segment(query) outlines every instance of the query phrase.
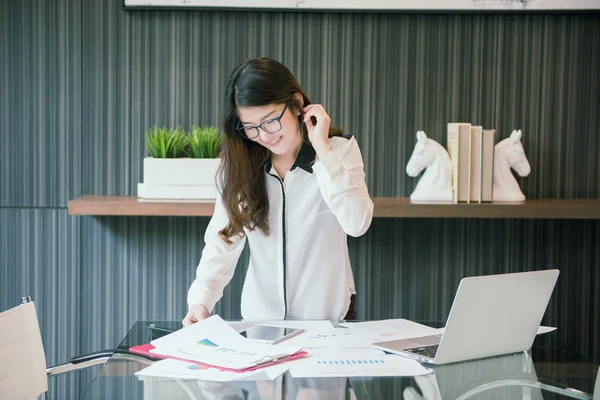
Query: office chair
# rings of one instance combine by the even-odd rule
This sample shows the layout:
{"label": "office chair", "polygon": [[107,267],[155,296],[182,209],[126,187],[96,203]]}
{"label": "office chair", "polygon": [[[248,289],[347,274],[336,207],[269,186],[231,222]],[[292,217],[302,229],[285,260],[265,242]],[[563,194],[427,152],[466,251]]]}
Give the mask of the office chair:
{"label": "office chair", "polygon": [[45,354],[38,322],[35,305],[30,296],[21,298],[21,305],[0,313],[0,377],[0,393],[2,393],[2,399],[20,400],[37,399],[40,395],[47,400],[48,382],[48,377],[75,371],[97,365],[104,364],[110,357],[126,360],[130,360],[151,364],[151,360],[127,353],[115,354],[115,350],[106,350],[90,354],[74,357],[67,363],[47,368]]}

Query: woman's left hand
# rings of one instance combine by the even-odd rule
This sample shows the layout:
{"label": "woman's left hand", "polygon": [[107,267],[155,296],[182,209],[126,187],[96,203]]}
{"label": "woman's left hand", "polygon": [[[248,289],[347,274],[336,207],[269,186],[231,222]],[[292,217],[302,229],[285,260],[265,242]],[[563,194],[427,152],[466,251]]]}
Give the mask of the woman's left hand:
{"label": "woman's left hand", "polygon": [[[304,122],[307,128],[309,140],[317,153],[321,157],[331,151],[331,147],[329,143],[329,138],[330,118],[321,104],[310,104],[304,108]],[[311,117],[316,117],[316,125],[312,124]]]}

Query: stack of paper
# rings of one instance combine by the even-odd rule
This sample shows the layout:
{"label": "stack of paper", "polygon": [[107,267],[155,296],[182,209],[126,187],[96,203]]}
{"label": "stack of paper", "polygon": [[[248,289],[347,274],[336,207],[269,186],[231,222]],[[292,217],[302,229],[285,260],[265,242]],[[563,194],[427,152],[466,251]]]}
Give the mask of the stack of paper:
{"label": "stack of paper", "polygon": [[259,368],[278,362],[289,360],[299,356],[305,355],[300,347],[284,346],[273,346],[257,343],[241,336],[223,320],[216,315],[151,342],[150,354],[160,358],[170,358],[198,363],[207,366],[238,372]]}
{"label": "stack of paper", "polygon": [[[349,324],[344,324],[353,329],[335,328],[328,322],[320,322],[280,321],[281,325],[307,329],[306,331],[279,344],[272,345],[255,342],[240,335],[237,331],[257,324],[261,321],[246,321],[233,328],[216,315],[151,342],[147,347],[138,346],[140,352],[145,351],[152,356],[165,359],[135,374],[140,376],[173,378],[178,379],[198,379],[217,382],[272,380],[289,370],[293,377],[415,376],[430,373],[415,360],[383,353],[370,347],[374,341],[382,337],[395,338],[399,335],[407,337],[431,334],[432,328],[404,320],[394,320]],[[269,320],[270,325],[277,323]]]}

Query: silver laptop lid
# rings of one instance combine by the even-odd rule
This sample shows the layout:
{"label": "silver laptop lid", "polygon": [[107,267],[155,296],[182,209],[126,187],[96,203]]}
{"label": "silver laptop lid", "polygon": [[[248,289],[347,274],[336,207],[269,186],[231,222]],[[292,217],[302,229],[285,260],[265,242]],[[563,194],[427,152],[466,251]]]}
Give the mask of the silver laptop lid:
{"label": "silver laptop lid", "polygon": [[558,270],[538,271],[464,278],[460,282],[435,359],[435,364],[441,364],[525,351],[531,347],[544,314],[559,274]]}

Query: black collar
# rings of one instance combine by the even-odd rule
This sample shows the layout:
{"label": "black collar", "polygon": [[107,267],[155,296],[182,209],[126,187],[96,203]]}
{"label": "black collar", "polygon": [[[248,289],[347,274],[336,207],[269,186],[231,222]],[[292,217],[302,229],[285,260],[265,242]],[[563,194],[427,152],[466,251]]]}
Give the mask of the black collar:
{"label": "black collar", "polygon": [[[316,152],[310,142],[303,142],[302,146],[295,161],[290,170],[293,170],[298,167],[304,170],[309,173],[313,174],[312,165],[314,164],[316,156]],[[272,165],[270,158],[265,165],[265,170],[268,174],[271,169]]]}
{"label": "black collar", "polygon": [[293,170],[298,167],[310,173],[313,173],[312,166],[314,164],[316,156],[316,152],[310,142],[303,142],[302,146],[296,159],[291,169]]}

